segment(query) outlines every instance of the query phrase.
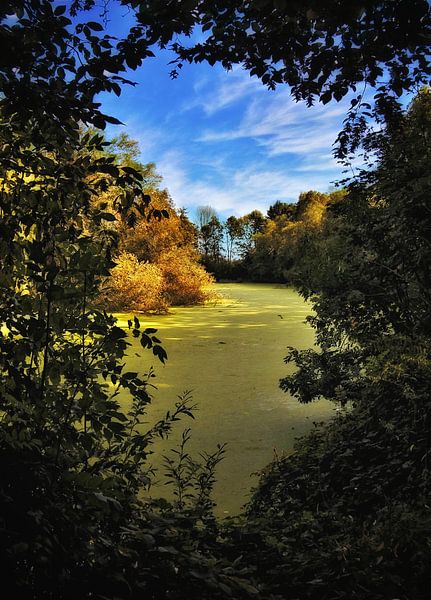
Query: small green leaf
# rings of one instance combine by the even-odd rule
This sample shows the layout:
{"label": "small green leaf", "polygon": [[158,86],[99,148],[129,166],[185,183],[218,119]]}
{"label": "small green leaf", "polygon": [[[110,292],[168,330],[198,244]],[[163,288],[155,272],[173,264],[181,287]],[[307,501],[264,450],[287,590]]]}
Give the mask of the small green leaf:
{"label": "small green leaf", "polygon": [[167,354],[163,347],[159,345],[155,345],[153,348],[153,353],[164,365],[166,358],[167,360]]}
{"label": "small green leaf", "polygon": [[86,23],[87,26],[94,31],[103,31],[103,27],[100,23],[91,21]]}
{"label": "small green leaf", "polygon": [[115,216],[112,213],[106,212],[100,214],[100,219],[107,221],[112,222],[117,220]]}

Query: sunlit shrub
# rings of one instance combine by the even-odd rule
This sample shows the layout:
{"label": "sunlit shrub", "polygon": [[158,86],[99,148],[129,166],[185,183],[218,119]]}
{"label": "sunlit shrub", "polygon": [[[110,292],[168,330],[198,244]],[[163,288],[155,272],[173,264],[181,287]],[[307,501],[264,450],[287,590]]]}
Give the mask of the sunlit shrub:
{"label": "sunlit shrub", "polygon": [[106,309],[112,311],[128,310],[145,312],[166,310],[167,306],[163,293],[164,278],[161,269],[157,265],[139,261],[136,256],[130,253],[124,252],[116,259],[116,266],[111,270],[111,275],[103,285],[99,299],[99,303]]}
{"label": "sunlit shrub", "polygon": [[170,305],[186,305],[203,303],[211,297],[211,293],[209,287],[214,280],[197,261],[195,256],[191,252],[177,247],[176,249],[162,254],[157,263],[163,278],[163,296],[166,302]]}

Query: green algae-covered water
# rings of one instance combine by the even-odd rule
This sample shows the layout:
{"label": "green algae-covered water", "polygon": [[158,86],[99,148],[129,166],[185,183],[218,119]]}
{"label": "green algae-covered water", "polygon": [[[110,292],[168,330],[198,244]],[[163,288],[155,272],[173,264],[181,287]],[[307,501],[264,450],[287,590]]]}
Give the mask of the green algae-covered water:
{"label": "green algae-covered water", "polygon": [[[223,300],[201,307],[181,307],[172,309],[170,314],[140,318],[143,327],[155,327],[169,357],[164,366],[153,358],[150,352],[133,347],[126,365],[129,370],[144,372],[152,362],[156,372],[154,399],[148,419],[152,423],[177,402],[177,396],[188,390],[192,391],[193,399],[198,405],[194,420],[184,418],[167,441],[163,440],[155,444],[152,462],[158,468],[161,464],[160,456],[178,442],[185,427],[192,427],[192,437],[188,447],[191,454],[215,451],[217,443],[227,443],[225,458],[218,468],[214,498],[217,503],[216,513],[220,516],[237,514],[249,498],[250,490],[257,482],[257,476],[253,474],[265,467],[275,456],[292,450],[295,438],[311,429],[314,421],[324,420],[333,414],[333,405],[325,401],[302,405],[279,389],[278,380],[292,370],[293,366],[283,364],[287,345],[302,349],[313,346],[313,330],[303,321],[310,312],[310,306],[293,290],[280,285],[262,284],[217,284],[214,289],[223,296]],[[160,474],[160,486],[152,487],[152,495],[169,495]],[[118,315],[121,325],[126,326],[129,315]],[[134,355],[135,350],[141,354],[141,360]]]}

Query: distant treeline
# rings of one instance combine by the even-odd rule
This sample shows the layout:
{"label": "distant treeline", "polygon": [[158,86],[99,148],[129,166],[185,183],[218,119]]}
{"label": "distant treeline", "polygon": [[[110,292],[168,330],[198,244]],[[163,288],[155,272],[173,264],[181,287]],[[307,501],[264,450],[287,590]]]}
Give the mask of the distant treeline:
{"label": "distant treeline", "polygon": [[176,208],[167,190],[161,187],[162,179],[153,163],[144,164],[138,161],[139,152],[138,143],[124,133],[111,142],[109,156],[114,165],[122,164],[138,173],[142,177],[147,208],[144,215],[135,209],[125,215],[117,207],[118,187],[108,181],[106,188],[92,203],[99,212],[110,211],[115,215],[115,220],[106,222],[105,235],[116,239],[111,270],[101,286],[97,303],[110,311],[163,311],[174,305],[198,304],[207,301],[211,294],[209,286],[214,280],[302,283],[307,262],[311,260],[314,252],[313,246],[324,229],[329,216],[347,195],[344,189],[327,193],[309,191],[301,193],[296,203],[276,202],[270,206],[265,215],[257,209],[241,217],[230,216],[222,223],[215,209],[209,206],[198,206],[196,224],[190,220],[185,209]]}
{"label": "distant treeline", "polygon": [[322,193],[313,190],[301,193],[296,203],[276,202],[270,206],[265,217],[260,211],[255,210],[241,217],[231,216],[224,222],[220,221],[215,210],[209,206],[199,207],[197,211],[197,222],[199,245],[202,263],[218,280],[223,279],[246,280],[260,282],[297,282],[298,265],[304,262],[310,249],[310,244],[322,230],[328,213],[332,208],[341,202],[346,195],[345,190],[342,189],[328,193]]}

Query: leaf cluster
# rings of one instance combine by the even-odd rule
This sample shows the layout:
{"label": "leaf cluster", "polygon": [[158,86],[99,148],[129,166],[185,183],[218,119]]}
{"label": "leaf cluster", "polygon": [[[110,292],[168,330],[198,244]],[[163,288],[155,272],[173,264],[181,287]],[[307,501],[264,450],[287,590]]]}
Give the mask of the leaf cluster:
{"label": "leaf cluster", "polygon": [[337,417],[298,443],[295,454],[275,462],[266,470],[249,509],[247,549],[269,591],[282,597],[380,599],[392,598],[425,599],[429,595],[431,545],[429,503],[431,493],[429,471],[430,407],[430,333],[427,326],[429,311],[429,212],[426,207],[430,187],[429,170],[430,93],[424,89],[398,122],[389,122],[385,130],[367,141],[380,157],[378,169],[363,174],[361,179],[349,187],[348,195],[329,208],[324,227],[315,232],[313,244],[319,251],[297,263],[303,296],[313,299],[315,314],[311,321],[316,330],[319,350],[290,350],[287,360],[298,368],[282,380],[281,387],[305,403],[322,396],[336,401],[342,406]]}

